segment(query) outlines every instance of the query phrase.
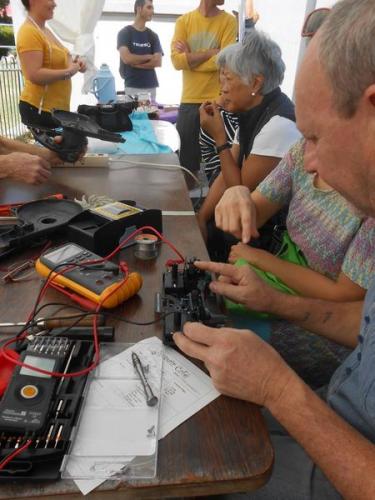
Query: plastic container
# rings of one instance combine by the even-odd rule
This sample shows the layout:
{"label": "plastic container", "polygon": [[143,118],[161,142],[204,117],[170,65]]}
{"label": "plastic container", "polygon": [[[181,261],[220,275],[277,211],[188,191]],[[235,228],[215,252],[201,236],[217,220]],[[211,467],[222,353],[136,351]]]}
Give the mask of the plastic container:
{"label": "plastic container", "polygon": [[108,65],[103,63],[97,73],[93,81],[91,91],[95,96],[100,104],[107,104],[111,102],[116,102],[117,98],[115,84],[115,80],[113,75],[110,70]]}
{"label": "plastic container", "polygon": [[[4,358],[0,351],[0,397],[3,395],[9,383],[16,365],[10,361]],[[15,359],[15,360],[19,360],[20,356],[18,353],[8,348],[6,351],[8,355]]]}

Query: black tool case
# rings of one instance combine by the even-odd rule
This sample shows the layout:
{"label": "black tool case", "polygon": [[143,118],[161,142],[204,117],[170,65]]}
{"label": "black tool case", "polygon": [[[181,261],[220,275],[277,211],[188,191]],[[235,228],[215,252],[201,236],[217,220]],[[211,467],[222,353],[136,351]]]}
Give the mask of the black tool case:
{"label": "black tool case", "polygon": [[[47,419],[41,431],[29,437],[32,441],[29,447],[24,450],[6,465],[4,469],[0,471],[0,481],[24,479],[33,480],[55,480],[60,478],[60,469],[63,458],[70,446],[71,434],[77,420],[83,400],[83,393],[88,375],[78,377],[64,378],[58,393],[54,394]],[[92,342],[86,341],[70,341],[75,345],[74,352],[69,369],[70,373],[80,371],[86,368],[91,364],[94,354],[94,347]],[[19,433],[4,431],[0,428],[0,462],[21,447],[27,440]],[[48,433],[53,426],[49,442],[47,442]],[[61,411],[57,412],[59,402],[61,406]],[[59,439],[55,440],[61,428]]]}

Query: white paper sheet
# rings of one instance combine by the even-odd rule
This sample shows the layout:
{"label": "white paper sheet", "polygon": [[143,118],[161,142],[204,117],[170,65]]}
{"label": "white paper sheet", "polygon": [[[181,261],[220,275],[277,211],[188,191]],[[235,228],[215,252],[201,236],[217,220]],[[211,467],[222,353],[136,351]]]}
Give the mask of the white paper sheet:
{"label": "white paper sheet", "polygon": [[[175,428],[190,417],[219,396],[219,392],[215,389],[211,380],[205,373],[179,353],[171,348],[165,347],[164,356],[162,387],[161,410],[159,425],[159,439],[164,437]],[[152,364],[152,353],[160,352],[161,342],[159,338],[152,337],[135,344],[132,348],[102,363],[100,369],[113,376],[119,363],[128,362],[129,351],[136,351],[142,360],[147,358],[147,363]],[[80,479],[75,482],[83,494],[87,494],[101,484],[105,480],[86,480]],[[74,477],[74,469],[83,471],[88,464],[82,465],[76,456],[71,463],[72,469],[68,472]],[[114,463],[113,468],[113,473],[126,466],[126,463]],[[89,468],[95,467],[94,462]],[[149,381],[152,385],[152,376]],[[154,371],[150,368],[150,374]]]}

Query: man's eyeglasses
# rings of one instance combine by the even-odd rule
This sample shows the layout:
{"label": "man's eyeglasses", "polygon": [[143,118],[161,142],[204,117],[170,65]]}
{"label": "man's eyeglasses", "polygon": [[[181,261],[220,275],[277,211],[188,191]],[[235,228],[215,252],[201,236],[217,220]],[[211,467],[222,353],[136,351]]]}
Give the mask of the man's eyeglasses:
{"label": "man's eyeglasses", "polygon": [[309,38],[313,37],[329,13],[330,13],[331,9],[327,8],[318,8],[310,13],[307,17],[302,28],[301,36],[304,37],[309,37]]}

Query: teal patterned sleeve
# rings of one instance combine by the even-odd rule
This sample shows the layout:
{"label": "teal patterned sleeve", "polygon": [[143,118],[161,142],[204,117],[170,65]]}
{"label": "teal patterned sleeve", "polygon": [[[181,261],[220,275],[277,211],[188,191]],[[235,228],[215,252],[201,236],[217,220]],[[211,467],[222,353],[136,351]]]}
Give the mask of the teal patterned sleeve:
{"label": "teal patterned sleeve", "polygon": [[285,205],[289,203],[293,194],[293,186],[294,180],[297,175],[302,163],[303,168],[303,142],[300,141],[294,145],[275,168],[258,186],[256,190],[270,201],[278,204]]}
{"label": "teal patterned sleeve", "polygon": [[345,256],[342,267],[342,271],[350,280],[367,290],[371,282],[375,272],[375,219],[367,218],[362,224],[352,241]]}

